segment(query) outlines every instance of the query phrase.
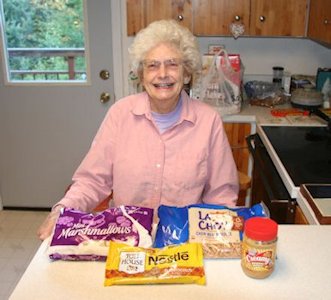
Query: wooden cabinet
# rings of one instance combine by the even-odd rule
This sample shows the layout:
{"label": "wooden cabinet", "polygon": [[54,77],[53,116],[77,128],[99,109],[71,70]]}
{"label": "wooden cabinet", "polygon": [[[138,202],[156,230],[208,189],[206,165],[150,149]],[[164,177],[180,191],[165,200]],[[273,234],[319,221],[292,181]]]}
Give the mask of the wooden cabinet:
{"label": "wooden cabinet", "polygon": [[307,0],[279,0],[275,1],[265,0],[251,0],[251,14],[249,34],[255,36],[294,36],[301,37],[305,36],[306,23],[307,17]]}
{"label": "wooden cabinet", "polygon": [[[248,148],[246,141],[246,137],[251,134],[251,123],[224,123],[224,127],[228,138],[237,167],[237,169],[245,174],[248,174],[249,168],[248,169],[249,163],[249,156],[250,156]],[[246,193],[240,193],[237,204],[239,206],[245,205]]]}
{"label": "wooden cabinet", "polygon": [[233,154],[238,170],[244,172],[242,173],[248,174],[249,152],[248,147],[246,141],[246,137],[251,134],[251,123],[224,123],[224,128],[226,132]]}
{"label": "wooden cabinet", "polygon": [[164,19],[174,19],[180,22],[184,26],[192,30],[192,4],[190,0],[175,0],[171,1],[167,0],[126,0],[127,10],[127,32],[128,36],[134,35],[140,30],[148,25],[154,21]]}
{"label": "wooden cabinet", "polygon": [[249,22],[250,0],[193,0],[193,33],[199,36],[222,35],[224,36],[231,35],[229,27],[231,23],[236,22],[244,24],[245,28],[249,28]]}
{"label": "wooden cabinet", "polygon": [[306,218],[302,211],[302,210],[297,204],[296,206],[295,215],[295,219],[294,223],[297,224],[305,225],[309,224],[309,223]]}
{"label": "wooden cabinet", "polygon": [[331,44],[331,0],[311,0],[310,3],[309,21],[308,28],[308,37],[317,41],[326,43]]}
{"label": "wooden cabinet", "polygon": [[127,21],[127,34],[128,36],[132,36],[136,34],[140,30],[145,27],[144,18],[144,4],[143,6],[144,1],[142,0],[128,0],[126,1]]}
{"label": "wooden cabinet", "polygon": [[307,17],[307,0],[279,0],[275,1],[265,0],[179,0],[175,1],[159,0],[127,0],[127,27],[128,35],[133,35],[153,21],[161,19],[176,19],[191,30],[196,36],[232,36],[229,27],[231,23],[238,23],[245,25],[245,31],[244,35],[259,36],[305,36],[306,23]]}
{"label": "wooden cabinet", "polygon": [[237,23],[245,25],[244,35],[255,36],[305,36],[306,23],[307,17],[307,0],[279,0],[275,1],[265,0],[195,0],[193,6],[193,31],[195,35],[231,35],[229,27],[231,23]]}

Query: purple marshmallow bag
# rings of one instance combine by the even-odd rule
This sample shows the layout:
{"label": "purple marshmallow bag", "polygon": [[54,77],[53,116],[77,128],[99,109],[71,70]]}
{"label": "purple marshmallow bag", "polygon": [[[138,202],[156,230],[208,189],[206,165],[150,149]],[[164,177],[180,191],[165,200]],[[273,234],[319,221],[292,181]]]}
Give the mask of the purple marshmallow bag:
{"label": "purple marshmallow bag", "polygon": [[61,213],[57,221],[48,251],[49,257],[54,260],[106,260],[109,245],[109,241],[113,241],[127,244],[132,246],[147,247],[151,247],[152,243],[151,230],[152,232],[153,209],[134,206],[118,206],[120,207],[110,208],[97,214],[85,213],[77,210],[65,208]]}

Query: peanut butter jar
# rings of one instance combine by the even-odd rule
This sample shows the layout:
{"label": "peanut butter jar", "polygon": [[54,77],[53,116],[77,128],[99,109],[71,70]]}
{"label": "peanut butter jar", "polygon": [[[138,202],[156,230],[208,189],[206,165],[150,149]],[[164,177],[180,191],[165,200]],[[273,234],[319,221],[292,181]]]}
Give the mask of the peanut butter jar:
{"label": "peanut butter jar", "polygon": [[253,278],[260,279],[266,278],[273,272],[275,265],[276,252],[277,240],[278,224],[270,218],[260,217],[254,217],[246,220],[244,227],[244,233],[242,245],[241,264],[243,270],[246,275]]}

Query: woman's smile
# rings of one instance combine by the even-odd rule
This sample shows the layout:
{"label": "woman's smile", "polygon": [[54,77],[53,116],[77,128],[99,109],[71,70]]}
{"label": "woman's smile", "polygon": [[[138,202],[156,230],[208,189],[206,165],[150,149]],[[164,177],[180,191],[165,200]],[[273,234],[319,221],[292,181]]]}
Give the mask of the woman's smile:
{"label": "woman's smile", "polygon": [[156,83],[153,85],[157,88],[169,88],[175,85],[173,84],[175,83]]}

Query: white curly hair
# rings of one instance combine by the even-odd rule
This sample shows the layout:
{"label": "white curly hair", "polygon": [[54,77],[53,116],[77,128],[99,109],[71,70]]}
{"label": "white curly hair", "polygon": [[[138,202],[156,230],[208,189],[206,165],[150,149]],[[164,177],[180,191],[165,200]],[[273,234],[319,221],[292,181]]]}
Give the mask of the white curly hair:
{"label": "white curly hair", "polygon": [[202,65],[201,61],[201,57],[198,44],[196,39],[189,29],[180,25],[174,20],[161,20],[153,22],[139,32],[138,33],[128,50],[131,63],[131,71],[137,75],[140,82],[142,79],[142,62],[149,50],[162,43],[168,43],[176,47],[181,53],[183,57],[184,65],[185,75],[191,77],[191,84],[199,77]]}

